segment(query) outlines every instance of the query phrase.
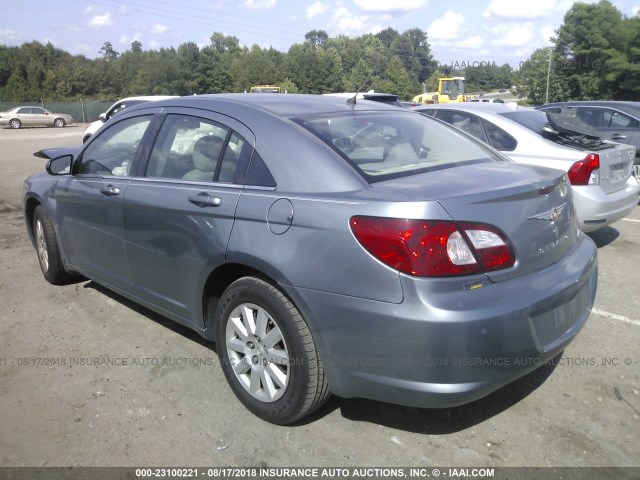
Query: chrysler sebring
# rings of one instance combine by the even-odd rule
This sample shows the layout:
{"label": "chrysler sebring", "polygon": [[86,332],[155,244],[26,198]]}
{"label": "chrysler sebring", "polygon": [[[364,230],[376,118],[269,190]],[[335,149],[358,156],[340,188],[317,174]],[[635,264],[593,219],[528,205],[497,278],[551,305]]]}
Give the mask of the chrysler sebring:
{"label": "chrysler sebring", "polygon": [[378,102],[329,96],[223,94],[175,98],[126,108],[80,147],[37,152],[48,159],[46,171],[26,179],[24,201],[27,224],[45,279],[56,285],[76,275],[83,276],[191,328],[215,343],[222,369],[234,393],[245,406],[261,418],[279,424],[295,422],[321,406],[331,393],[341,397],[362,397],[411,406],[448,407],[473,401],[528,373],[564,350],[589,317],[596,290],[597,260],[595,244],[578,229],[571,186],[564,171],[513,163],[508,158],[443,122]]}

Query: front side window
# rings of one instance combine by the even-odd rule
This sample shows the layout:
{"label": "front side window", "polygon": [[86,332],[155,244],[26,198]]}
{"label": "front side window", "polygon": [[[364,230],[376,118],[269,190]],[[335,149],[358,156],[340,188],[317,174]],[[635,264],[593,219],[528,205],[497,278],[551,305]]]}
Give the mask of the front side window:
{"label": "front side window", "polygon": [[293,119],[307,129],[348,160],[369,182],[373,182],[420,173],[431,170],[447,168],[470,162],[502,161],[500,157],[495,157],[489,150],[471,141],[465,136],[451,128],[422,115],[418,115],[408,112],[355,112],[347,114],[337,114],[319,117]]}
{"label": "front side window", "polygon": [[134,159],[144,134],[151,120],[151,115],[142,116],[129,118],[114,124],[109,128],[100,133],[88,146],[83,153],[76,171],[77,174],[84,174],[114,176],[128,176]]}

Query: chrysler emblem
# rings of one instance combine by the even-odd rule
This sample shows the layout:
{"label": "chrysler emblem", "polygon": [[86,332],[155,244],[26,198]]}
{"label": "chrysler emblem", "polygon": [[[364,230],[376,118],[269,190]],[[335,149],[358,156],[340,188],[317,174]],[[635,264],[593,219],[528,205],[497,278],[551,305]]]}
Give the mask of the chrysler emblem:
{"label": "chrysler emblem", "polygon": [[559,221],[561,214],[566,207],[566,203],[561,205],[554,208],[550,210],[533,216],[527,217],[527,219],[536,220],[544,220],[549,221],[554,224],[555,224]]}

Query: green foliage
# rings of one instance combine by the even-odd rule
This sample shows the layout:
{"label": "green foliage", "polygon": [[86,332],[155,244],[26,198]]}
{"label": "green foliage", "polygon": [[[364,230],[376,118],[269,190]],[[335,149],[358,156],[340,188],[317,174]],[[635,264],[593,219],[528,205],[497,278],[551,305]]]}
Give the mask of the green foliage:
{"label": "green foliage", "polygon": [[505,64],[501,66],[491,63],[481,64],[483,65],[465,67],[465,76],[467,84],[466,91],[470,92],[479,91],[490,91],[498,89],[510,89],[513,83],[513,70],[509,64]]}
{"label": "green foliage", "polygon": [[531,100],[536,104],[543,103],[546,98],[547,75],[549,79],[549,101],[562,100],[583,100],[598,99],[637,100],[640,94],[640,19],[636,17],[627,18],[613,4],[606,0],[594,4],[576,3],[568,10],[554,40],[554,50],[550,57],[549,49],[536,50],[524,64],[518,73],[518,91],[529,94]]}
{"label": "green foliage", "polygon": [[[551,47],[535,50],[529,59],[523,63],[516,77],[516,93],[521,96],[527,96],[534,105],[557,101],[564,101],[568,96],[568,86],[561,69],[556,68],[559,58]],[[548,100],[547,97],[547,79],[549,80],[548,85]]]}

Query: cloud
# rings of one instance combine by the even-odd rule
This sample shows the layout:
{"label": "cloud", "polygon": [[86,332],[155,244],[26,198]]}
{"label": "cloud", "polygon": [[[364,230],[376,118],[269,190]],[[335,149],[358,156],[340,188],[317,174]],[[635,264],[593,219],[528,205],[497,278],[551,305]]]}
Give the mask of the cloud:
{"label": "cloud", "polygon": [[493,45],[497,45],[511,47],[521,47],[531,42],[534,38],[534,28],[532,22],[528,22],[521,24],[502,24],[492,28],[492,32],[497,38],[493,41]]}
{"label": "cloud", "polygon": [[245,5],[250,9],[256,10],[267,9],[271,8],[275,6],[278,0],[245,0]]}
{"label": "cloud", "polygon": [[119,39],[117,44],[121,45],[129,47],[134,41],[138,41],[141,42],[142,40],[142,35],[141,33],[137,33],[131,37],[126,35],[122,35]]}
{"label": "cloud", "polygon": [[95,15],[89,22],[89,26],[95,28],[99,28],[113,25],[113,21],[112,21],[110,13],[106,13],[101,15]]}
{"label": "cloud", "polygon": [[19,35],[15,30],[10,30],[6,29],[4,30],[0,30],[0,39],[7,40],[16,40],[21,37]]}
{"label": "cloud", "polygon": [[167,26],[162,24],[154,24],[152,28],[152,33],[157,34],[163,34],[169,31],[171,28]]}
{"label": "cloud", "polygon": [[306,17],[307,19],[311,19],[325,12],[327,7],[326,6],[326,5],[319,1],[316,1],[306,9]]}
{"label": "cloud", "polygon": [[419,9],[427,5],[427,0],[404,0],[400,1],[396,0],[354,0],[355,5],[365,12],[384,12],[392,14],[395,13],[402,13]]}
{"label": "cloud", "polygon": [[483,44],[483,38],[480,36],[474,36],[466,39],[455,42],[455,47],[459,48],[476,50],[480,48]]}
{"label": "cloud", "polygon": [[545,43],[549,43],[552,37],[556,37],[556,33],[555,29],[551,26],[549,25],[545,25],[547,26],[543,26],[540,30],[540,34],[542,38]]}
{"label": "cloud", "polygon": [[444,13],[442,18],[434,20],[427,29],[428,36],[430,40],[451,40],[456,39],[459,35],[459,31],[465,19],[461,14],[449,10]]}
{"label": "cloud", "polygon": [[79,55],[84,55],[89,56],[93,55],[93,48],[89,45],[85,43],[79,43],[81,44],[76,44],[76,45],[73,50],[73,53]]}
{"label": "cloud", "polygon": [[631,9],[632,15],[638,15],[640,12],[640,6],[636,6]]}
{"label": "cloud", "polygon": [[547,17],[552,15],[556,6],[556,0],[537,0],[533,2],[518,2],[511,0],[492,0],[484,12],[482,17],[489,18],[531,19]]}
{"label": "cloud", "polygon": [[333,18],[337,29],[344,33],[359,33],[367,30],[366,21],[367,23],[368,17],[366,16],[358,16],[352,15],[350,11],[344,6],[339,6],[334,12]]}

